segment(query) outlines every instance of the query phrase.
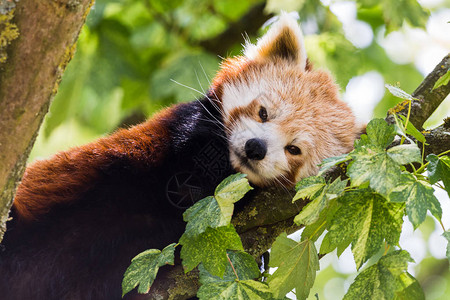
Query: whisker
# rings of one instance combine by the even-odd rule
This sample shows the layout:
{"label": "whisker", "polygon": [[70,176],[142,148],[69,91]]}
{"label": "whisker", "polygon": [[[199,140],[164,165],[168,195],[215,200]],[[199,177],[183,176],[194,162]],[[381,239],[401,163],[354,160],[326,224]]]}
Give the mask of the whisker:
{"label": "whisker", "polygon": [[[204,94],[198,90],[194,88],[188,86],[184,84],[178,82],[172,79],[169,79],[173,82],[180,85],[181,86],[185,87],[202,95],[208,99],[209,99],[207,95]],[[209,113],[211,117],[219,123],[223,123],[215,117],[205,106],[198,98],[197,100],[204,109]]]}

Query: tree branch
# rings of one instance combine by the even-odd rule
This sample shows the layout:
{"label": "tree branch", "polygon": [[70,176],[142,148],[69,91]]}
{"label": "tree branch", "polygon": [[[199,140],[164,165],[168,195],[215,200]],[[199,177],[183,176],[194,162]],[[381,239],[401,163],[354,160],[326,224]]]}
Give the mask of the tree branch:
{"label": "tree branch", "polygon": [[[416,101],[412,101],[410,121],[414,124],[416,128],[421,129],[424,123],[445,99],[450,92],[450,83],[433,90],[433,88],[437,80],[446,73],[450,68],[450,53],[442,59],[442,60],[426,78],[422,82],[416,90],[412,93],[412,97],[419,99]],[[408,107],[408,101],[403,101],[390,110],[387,119],[388,122],[392,124],[395,122],[392,113],[401,114],[405,116],[407,115]]]}
{"label": "tree branch", "polygon": [[261,2],[253,7],[243,16],[238,20],[232,23],[228,24],[227,28],[225,31],[211,39],[200,41],[199,45],[208,51],[217,55],[226,56],[226,51],[232,46],[242,40],[242,33],[245,32],[249,35],[254,35],[268,19],[273,16],[272,14],[268,15],[264,13],[265,2]]}
{"label": "tree branch", "polygon": [[[302,227],[294,224],[293,219],[308,202],[304,200],[299,200],[292,204],[293,192],[274,187],[266,189],[257,189],[249,195],[250,201],[243,209],[233,216],[232,222],[241,237],[245,250],[257,259],[270,248],[278,235],[283,232],[292,233]],[[449,56],[446,56],[440,64],[429,74],[415,91],[413,96],[422,100],[413,102],[417,108],[411,112],[411,120],[421,125],[434,111],[450,92],[450,85],[431,91],[435,83],[449,68]],[[168,279],[151,288],[152,297],[162,296],[163,299],[187,299],[195,296],[199,286],[197,273],[185,275],[181,266],[177,265],[173,267],[167,267]],[[425,150],[426,154],[431,153],[440,153],[450,149],[450,120],[446,119],[444,124],[424,134],[429,144]],[[337,166],[330,169],[323,174],[326,180],[331,180],[345,176],[344,170]],[[182,283],[182,288],[177,288],[177,285]],[[386,120],[393,117],[389,115]],[[429,97],[432,104],[428,103]]]}
{"label": "tree branch", "polygon": [[17,186],[23,174],[28,156],[36,137],[40,126],[52,99],[57,90],[58,84],[67,64],[74,54],[76,41],[81,28],[94,0],[78,0],[38,1],[22,0],[16,3],[14,22],[18,28],[20,36],[8,47],[8,58],[6,62],[0,65],[0,110],[2,114],[0,122],[0,241],[2,240],[8,213],[14,197]]}

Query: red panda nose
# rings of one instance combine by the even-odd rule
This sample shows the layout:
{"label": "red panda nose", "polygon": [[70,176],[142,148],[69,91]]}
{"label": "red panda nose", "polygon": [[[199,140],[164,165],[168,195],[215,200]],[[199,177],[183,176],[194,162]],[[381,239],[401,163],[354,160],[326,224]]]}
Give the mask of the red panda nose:
{"label": "red panda nose", "polygon": [[267,147],[265,141],[264,141],[260,139],[254,138],[249,140],[248,140],[245,145],[245,152],[248,159],[255,160],[262,160],[265,156],[267,152]]}

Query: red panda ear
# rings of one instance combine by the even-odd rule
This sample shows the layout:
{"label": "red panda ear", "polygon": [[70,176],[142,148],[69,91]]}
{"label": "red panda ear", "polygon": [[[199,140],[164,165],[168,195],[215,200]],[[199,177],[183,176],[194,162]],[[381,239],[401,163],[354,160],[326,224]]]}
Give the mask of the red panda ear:
{"label": "red panda ear", "polygon": [[256,45],[248,43],[245,46],[244,54],[247,58],[257,60],[271,59],[277,57],[290,60],[298,64],[300,68],[304,70],[306,66],[307,57],[304,45],[303,36],[300,28],[295,17],[287,13],[282,13],[277,21],[274,23],[263,37],[259,39]]}

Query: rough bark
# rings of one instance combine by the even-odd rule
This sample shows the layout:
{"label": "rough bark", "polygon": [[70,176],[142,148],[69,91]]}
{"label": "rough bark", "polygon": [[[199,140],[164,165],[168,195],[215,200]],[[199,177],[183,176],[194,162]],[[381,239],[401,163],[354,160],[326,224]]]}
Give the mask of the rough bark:
{"label": "rough bark", "polygon": [[40,126],[52,99],[57,90],[58,84],[67,64],[73,56],[78,35],[92,4],[94,0],[60,0],[56,1],[44,0],[22,0],[16,3],[13,22],[17,25],[19,32],[19,37],[8,46],[8,58],[6,62],[0,65],[0,173],[0,241],[2,239],[9,210],[13,200],[17,186],[23,174],[28,156],[36,137]]}
{"label": "rough bark", "polygon": [[[450,92],[450,83],[447,84],[436,89],[433,89],[436,82],[440,77],[447,73],[450,68],[450,53],[442,59],[442,60],[426,78],[422,82],[412,94],[410,95],[417,100],[411,102],[411,114],[410,121],[416,128],[421,129],[424,123],[438,107],[440,105]],[[391,114],[394,113],[401,114],[406,116],[408,111],[408,101],[403,101],[390,110],[387,118],[387,122],[394,123],[394,119]]]}
{"label": "rough bark", "polygon": [[[245,250],[257,259],[270,248],[278,235],[283,232],[292,233],[302,227],[294,224],[293,219],[308,202],[304,200],[299,200],[292,204],[293,191],[274,188],[254,191],[251,202],[247,204],[243,210],[233,216],[232,222],[241,237]],[[423,124],[450,92],[449,85],[432,90],[436,81],[450,68],[449,56],[446,56],[440,64],[426,77],[413,94],[415,98],[422,99],[414,102],[417,108],[411,111],[411,120],[415,120],[416,124]],[[182,268],[179,264],[170,270],[169,280],[152,288],[152,299],[187,299],[195,296],[199,286],[197,273],[185,275]],[[425,153],[439,153],[450,150],[450,122],[447,118],[443,125],[424,133],[428,144],[425,149]],[[346,175],[341,167],[335,167],[322,174],[328,181]],[[182,288],[176,288],[182,282]],[[432,103],[428,104],[428,98]],[[390,116],[385,119],[390,120]]]}

